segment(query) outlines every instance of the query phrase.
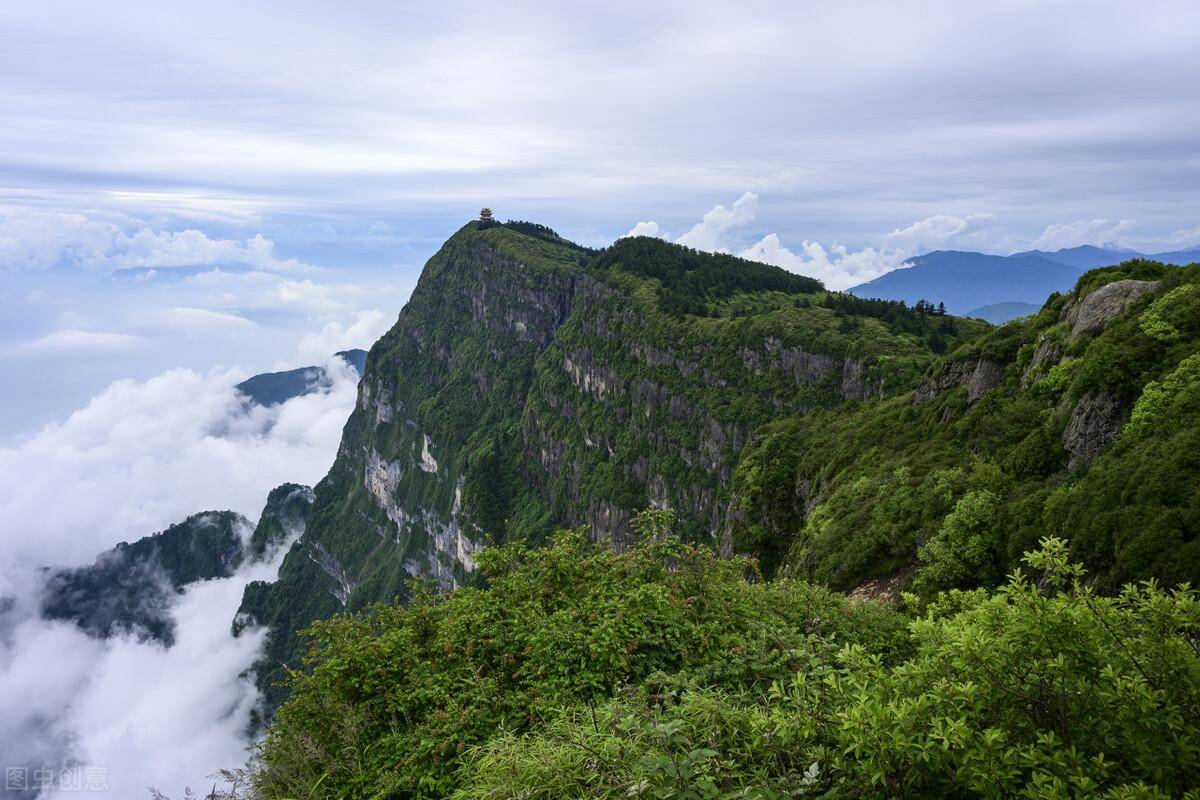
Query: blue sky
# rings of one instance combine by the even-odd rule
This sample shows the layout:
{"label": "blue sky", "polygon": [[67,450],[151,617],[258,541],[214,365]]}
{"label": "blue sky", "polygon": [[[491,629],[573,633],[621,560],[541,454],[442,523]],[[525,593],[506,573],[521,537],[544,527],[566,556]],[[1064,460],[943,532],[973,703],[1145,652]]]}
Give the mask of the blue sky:
{"label": "blue sky", "polygon": [[12,441],[77,408],[117,377],[147,378],[170,367],[243,366],[253,371],[317,360],[324,349],[369,343],[393,320],[435,246],[486,203],[505,218],[534,218],[585,244],[602,245],[633,229],[770,261],[844,288],[896,266],[914,253],[946,246],[996,251],[1102,242],[1158,251],[1200,244],[1200,88],[1200,8],[1194,2],[614,3],[587,9],[566,4],[210,2],[193,6],[127,0],[102,4],[48,0],[0,6],[0,332],[0,367],[11,377],[0,441]]}

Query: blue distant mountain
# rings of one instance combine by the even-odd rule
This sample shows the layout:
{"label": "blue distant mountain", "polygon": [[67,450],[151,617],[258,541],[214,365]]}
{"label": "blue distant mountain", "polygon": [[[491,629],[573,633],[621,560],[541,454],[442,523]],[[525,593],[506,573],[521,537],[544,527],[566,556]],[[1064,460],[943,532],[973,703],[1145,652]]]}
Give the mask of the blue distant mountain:
{"label": "blue distant mountain", "polygon": [[1148,258],[1170,264],[1181,266],[1200,262],[1200,247],[1186,250],[1161,253],[1148,256]]}
{"label": "blue distant mountain", "polygon": [[[263,406],[275,405],[315,390],[329,386],[332,382],[323,367],[310,366],[290,370],[256,375],[238,384],[236,388],[253,402]],[[364,371],[368,352],[359,348],[335,353],[352,366],[360,377]]]}
{"label": "blue distant mountain", "polygon": [[1018,302],[1004,302],[984,306],[968,311],[963,315],[971,318],[982,319],[993,324],[1002,324],[1008,321],[1033,314],[1040,310],[1040,305]]}
{"label": "blue distant mountain", "polygon": [[1091,269],[1120,263],[1131,258],[1140,257],[1138,253],[1132,251],[1101,248],[1089,245],[1075,247],[1051,252],[1038,250],[1031,250],[1013,254],[1014,257],[1036,256],[1058,263],[1072,266],[1085,271]]}
{"label": "blue distant mountain", "polygon": [[964,251],[937,251],[910,259],[905,266],[847,291],[859,297],[903,301],[911,305],[920,300],[943,304],[950,313],[982,318],[994,322],[1002,322],[1030,313],[1028,307],[1040,308],[1050,293],[1070,291],[1083,272],[1098,267],[1121,263],[1132,258],[1147,258],[1179,266],[1200,261],[1200,248],[1148,255],[1132,251],[1086,245],[1052,252],[1033,250],[1003,256]]}
{"label": "blue distant mountain", "polygon": [[1050,293],[1070,289],[1081,275],[1082,269],[1035,255],[1001,256],[959,251],[938,251],[910,259],[909,265],[849,290],[851,294],[862,297],[904,301],[910,306],[923,299],[935,304],[943,303],[949,312],[962,315],[984,306],[1014,302],[1041,305]]}

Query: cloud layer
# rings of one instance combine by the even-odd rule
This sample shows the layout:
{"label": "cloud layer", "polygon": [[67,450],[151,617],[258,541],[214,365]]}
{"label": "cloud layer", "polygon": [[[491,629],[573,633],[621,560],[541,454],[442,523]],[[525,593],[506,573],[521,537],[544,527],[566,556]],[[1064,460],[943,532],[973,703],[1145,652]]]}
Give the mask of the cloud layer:
{"label": "cloud layer", "polygon": [[101,269],[164,268],[221,264],[238,264],[269,271],[292,272],[313,269],[295,259],[281,259],[275,255],[273,242],[257,233],[243,241],[213,238],[194,228],[176,231],[141,228],[130,233],[113,223],[100,221],[81,213],[51,212],[12,206],[0,209],[0,270],[25,269],[45,269],[62,265]]}
{"label": "cloud layer", "polygon": [[270,488],[286,481],[312,483],[326,472],[355,396],[356,375],[341,359],[329,359],[326,367],[338,378],[329,392],[300,397],[277,408],[244,407],[233,386],[248,375],[242,370],[171,370],[145,382],[117,381],[62,423],[50,425],[26,442],[0,451],[0,557],[27,566],[79,564],[123,539],[145,535],[200,510],[228,508],[255,518]]}
{"label": "cloud layer", "polygon": [[105,768],[112,798],[142,797],[148,784],[178,795],[186,784],[199,789],[208,773],[244,761],[244,727],[257,697],[253,686],[241,676],[262,643],[256,634],[233,640],[229,627],[247,580],[271,578],[278,564],[252,566],[229,579],[209,581],[190,588],[173,607],[179,641],[170,650],[126,636],[100,642],[68,624],[42,620],[37,613],[42,565],[67,566],[90,562],[100,551],[161,529],[199,510],[230,508],[256,519],[270,488],[289,480],[312,484],[328,470],[356,395],[357,375],[339,358],[324,362],[334,381],[328,391],[296,398],[274,408],[247,408],[233,388],[244,372],[172,370],[145,382],[117,381],[63,423],[50,426],[19,447],[0,449],[0,598],[10,598],[0,609],[0,704],[9,711],[0,722],[0,763],[58,768],[66,763]]}

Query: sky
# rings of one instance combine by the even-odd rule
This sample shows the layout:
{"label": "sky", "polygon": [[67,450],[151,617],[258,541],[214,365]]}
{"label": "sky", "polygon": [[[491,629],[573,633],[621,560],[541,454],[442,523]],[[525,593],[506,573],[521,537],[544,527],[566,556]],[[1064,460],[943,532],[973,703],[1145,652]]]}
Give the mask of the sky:
{"label": "sky", "polygon": [[177,601],[180,644],[169,650],[128,639],[101,642],[37,615],[39,568],[87,563],[100,551],[210,508],[232,508],[254,519],[271,487],[288,480],[312,484],[326,472],[354,398],[354,376],[342,374],[328,390],[268,412],[244,408],[232,386],[254,372],[328,362],[335,350],[369,346],[396,318],[430,254],[485,204],[503,219],[533,219],[591,247],[636,233],[766,261],[845,289],[899,267],[916,254],[949,247],[998,253],[1093,244],[1156,252],[1200,246],[1200,5],[1191,0],[1016,0],[873,2],[439,3],[216,0],[190,5],[137,0],[0,2],[0,564],[0,702],[26,710],[0,723],[0,759],[67,760],[112,767],[113,797],[136,797],[150,781],[173,793],[241,755],[240,715],[256,698],[240,675],[255,655],[257,639],[231,640],[227,623],[249,573],[195,587]]}
{"label": "sky", "polygon": [[765,260],[845,288],[896,267],[915,253],[947,246],[998,252],[1096,242],[1156,251],[1200,244],[1200,88],[1200,7],[1193,2],[883,2],[506,4],[214,0],[191,8],[157,2],[44,0],[0,5],[0,367],[10,378],[0,443],[19,441],[84,404],[116,377],[144,380],[172,367],[267,369],[310,362],[345,342],[365,347],[394,319],[432,251],[485,203],[503,218],[533,219],[596,247],[634,229]]}

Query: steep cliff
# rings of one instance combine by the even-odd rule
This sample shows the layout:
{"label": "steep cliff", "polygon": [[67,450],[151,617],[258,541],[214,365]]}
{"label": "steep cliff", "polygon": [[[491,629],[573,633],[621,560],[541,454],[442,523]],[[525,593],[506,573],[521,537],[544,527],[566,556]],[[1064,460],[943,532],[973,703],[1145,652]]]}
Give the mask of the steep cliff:
{"label": "steep cliff", "polygon": [[479,547],[517,537],[537,542],[556,527],[587,524],[592,536],[627,540],[631,512],[650,505],[674,507],[686,535],[728,545],[730,498],[727,488],[739,453],[755,428],[774,417],[892,395],[913,388],[938,349],[983,330],[981,323],[913,312],[893,304],[829,295],[817,281],[730,256],[703,254],[649,238],[625,239],[600,252],[579,247],[536,225],[470,223],[453,236],[429,262],[394,327],[373,346],[334,466],[318,486],[306,533],[286,557],[277,582],[250,586],[241,611],[272,628],[259,682],[267,688],[284,664],[296,663],[296,629],[340,611],[407,594],[410,577],[449,588],[470,579]]}

